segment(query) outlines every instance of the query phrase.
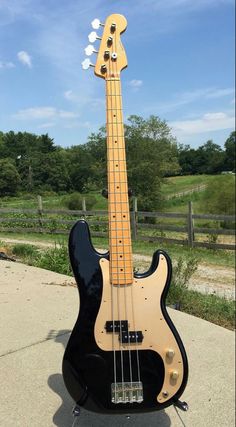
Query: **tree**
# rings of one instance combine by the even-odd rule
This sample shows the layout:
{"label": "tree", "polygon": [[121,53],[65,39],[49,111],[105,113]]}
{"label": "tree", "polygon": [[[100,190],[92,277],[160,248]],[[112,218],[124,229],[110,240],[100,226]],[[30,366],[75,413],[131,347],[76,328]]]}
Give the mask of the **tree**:
{"label": "tree", "polygon": [[[95,161],[88,145],[77,145],[67,149],[66,150],[67,161],[69,166],[68,171],[73,191],[74,190],[80,192],[90,189],[92,182],[92,187],[94,184],[94,180],[96,179],[96,175],[94,171],[95,165]],[[101,182],[101,176],[100,179]]]}
{"label": "tree", "polygon": [[56,192],[69,190],[71,187],[69,173],[69,166],[67,163],[67,159],[66,154],[64,149],[58,149],[50,153],[45,154],[43,158],[43,168],[42,166],[42,162],[35,161],[33,165],[33,175],[34,187],[43,189],[52,190]]}
{"label": "tree", "polygon": [[161,184],[162,178],[166,176],[178,174],[180,170],[176,140],[172,137],[170,129],[166,123],[157,117],[151,116],[146,120],[138,116],[131,116],[128,120],[129,124],[125,126],[127,153],[128,174],[129,184],[133,191],[139,198],[139,207],[144,210],[156,210],[161,208],[163,198],[161,192]]}
{"label": "tree", "polygon": [[224,170],[229,171],[234,171],[235,173],[235,162],[236,142],[236,133],[234,130],[230,135],[226,141],[224,145],[225,149],[225,153]]}
{"label": "tree", "polygon": [[220,146],[216,144],[214,144],[212,140],[208,140],[206,143],[196,149],[190,148],[189,144],[188,146],[179,146],[179,162],[182,169],[182,174],[214,174],[219,173],[223,170],[224,160],[224,153]]}
{"label": "tree", "polygon": [[0,160],[0,196],[12,195],[16,195],[20,182],[20,177],[18,172],[16,168],[10,159],[2,159],[4,160]]}

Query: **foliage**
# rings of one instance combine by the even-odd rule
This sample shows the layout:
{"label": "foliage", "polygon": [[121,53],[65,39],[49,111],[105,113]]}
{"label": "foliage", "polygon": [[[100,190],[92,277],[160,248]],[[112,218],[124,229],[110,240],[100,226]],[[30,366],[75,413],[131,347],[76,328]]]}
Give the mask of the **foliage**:
{"label": "foliage", "polygon": [[20,244],[20,243],[12,246],[12,253],[20,257],[31,257],[35,256],[36,257],[38,253],[38,249],[33,245],[27,244]]}
{"label": "foliage", "polygon": [[13,195],[15,195],[19,187],[20,183],[20,177],[18,172],[11,160],[6,158],[7,159],[0,159],[0,196]]}
{"label": "foliage", "polygon": [[71,275],[71,269],[68,254],[68,250],[66,245],[62,244],[61,245],[50,248],[43,252],[42,251],[36,260],[35,259],[34,266],[54,271],[58,273],[67,275]]}
{"label": "foliage", "polygon": [[204,208],[205,212],[217,214],[231,215],[235,215],[235,176],[231,175],[225,175],[223,176],[215,177],[215,179],[209,183],[203,195],[203,199],[202,203],[204,204]]}
{"label": "foliage", "polygon": [[229,301],[224,298],[215,295],[209,294],[206,295],[196,291],[185,289],[178,285],[174,287],[174,291],[169,292],[167,300],[167,305],[174,305],[178,302],[182,311],[195,316],[206,320],[226,328],[234,330],[235,326],[235,301]]}
{"label": "foliage", "polygon": [[236,132],[234,131],[233,130],[228,138],[225,143],[225,156],[224,169],[227,171],[234,171],[235,173],[235,164],[236,144]]}
{"label": "foliage", "polygon": [[224,152],[218,144],[214,144],[212,140],[208,140],[205,144],[201,146],[196,149],[190,148],[190,146],[179,146],[179,162],[182,169],[182,174],[199,174],[203,173],[208,174],[213,174],[221,172],[224,168],[224,162],[225,156]]}
{"label": "foliage", "polygon": [[[79,193],[76,192],[64,197],[63,201],[65,206],[70,210],[81,210],[82,208],[82,200],[84,196],[83,196]],[[96,202],[96,198],[94,195],[90,194],[88,194],[85,199],[86,205],[86,209],[90,211]]]}
{"label": "foliage", "polygon": [[[11,161],[11,168],[15,167],[18,173],[15,187],[8,181],[12,179],[4,172],[0,177],[0,194],[11,194],[21,191],[37,192],[42,191],[67,192],[76,192],[83,193],[93,190],[101,190],[107,186],[107,159],[106,136],[105,128],[101,127],[99,132],[90,134],[86,143],[64,149],[55,145],[53,139],[46,134],[37,135],[26,132],[20,132],[16,133],[12,131],[6,133],[0,132],[0,161]],[[210,140],[196,149],[185,146],[178,146],[167,123],[156,116],[151,116],[146,119],[132,114],[128,119],[125,128],[125,133],[129,186],[140,199],[140,208],[147,210],[159,210],[162,206],[161,184],[164,177],[180,174],[209,174],[235,170],[235,132],[231,133],[225,143],[224,150]]]}
{"label": "foliage", "polygon": [[180,256],[177,261],[173,268],[172,286],[181,285],[179,286],[186,287],[189,282],[190,279],[198,267],[199,259],[192,255],[190,255],[187,257]]}

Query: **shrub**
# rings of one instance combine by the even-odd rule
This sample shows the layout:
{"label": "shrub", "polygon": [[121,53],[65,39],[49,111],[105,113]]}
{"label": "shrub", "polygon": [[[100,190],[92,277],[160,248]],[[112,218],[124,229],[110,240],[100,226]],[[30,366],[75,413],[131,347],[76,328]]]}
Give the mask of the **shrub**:
{"label": "shrub", "polygon": [[82,197],[80,193],[73,193],[63,198],[63,204],[70,210],[81,210],[82,208]]}
{"label": "shrub", "polygon": [[64,205],[70,210],[81,210],[82,208],[82,201],[83,197],[85,197],[86,207],[87,210],[89,210],[95,205],[96,201],[96,197],[93,195],[88,194],[86,197],[81,195],[80,193],[75,193],[77,192],[73,193],[63,199]]}
{"label": "shrub", "polygon": [[28,244],[17,244],[12,247],[12,253],[15,255],[22,257],[27,257],[36,256],[38,253],[38,251],[36,247],[32,245]]}
{"label": "shrub", "polygon": [[53,271],[58,273],[67,275],[71,275],[71,271],[69,259],[67,246],[63,244],[62,244],[58,247],[50,248],[40,254],[40,255],[34,264],[34,266],[45,269]]}
{"label": "shrub", "polygon": [[231,175],[226,175],[222,176],[215,177],[215,179],[209,182],[208,186],[204,193],[202,202],[204,206],[205,212],[214,214],[233,215],[235,214],[235,176]]}
{"label": "shrub", "polygon": [[87,194],[85,198],[86,204],[86,208],[87,210],[91,210],[96,203],[96,197],[94,195],[90,194],[88,194],[88,196]]}

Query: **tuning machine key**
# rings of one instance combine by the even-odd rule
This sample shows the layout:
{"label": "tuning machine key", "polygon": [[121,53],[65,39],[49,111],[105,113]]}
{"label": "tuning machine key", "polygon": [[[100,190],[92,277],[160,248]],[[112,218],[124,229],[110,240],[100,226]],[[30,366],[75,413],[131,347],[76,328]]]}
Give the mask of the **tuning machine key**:
{"label": "tuning machine key", "polygon": [[100,26],[104,26],[106,24],[101,23],[99,19],[95,18],[91,23],[92,28],[95,29],[99,29]]}
{"label": "tuning machine key", "polygon": [[86,70],[90,67],[95,67],[95,65],[91,63],[89,58],[87,58],[80,64],[82,64],[82,68],[85,70]]}
{"label": "tuning machine key", "polygon": [[98,53],[98,51],[96,51],[93,45],[89,44],[84,50],[86,55],[89,56],[90,56],[94,53]]}
{"label": "tuning machine key", "polygon": [[92,43],[96,41],[97,40],[101,40],[101,36],[100,38],[95,31],[92,31],[88,36],[89,42]]}

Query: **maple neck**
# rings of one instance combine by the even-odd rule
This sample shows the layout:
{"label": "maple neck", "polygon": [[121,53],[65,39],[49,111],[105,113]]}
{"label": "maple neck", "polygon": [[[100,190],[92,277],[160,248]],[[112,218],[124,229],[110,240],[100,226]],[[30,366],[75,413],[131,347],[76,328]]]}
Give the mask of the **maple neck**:
{"label": "maple neck", "polygon": [[132,248],[131,241],[130,219],[128,193],[127,174],[125,146],[123,117],[122,108],[121,83],[119,77],[110,77],[106,79],[106,103],[107,121],[106,125],[107,131],[107,146],[108,178],[108,203],[109,225],[109,240],[110,262],[110,280],[113,285],[127,285],[133,282]]}

